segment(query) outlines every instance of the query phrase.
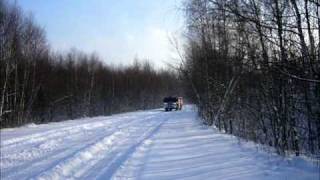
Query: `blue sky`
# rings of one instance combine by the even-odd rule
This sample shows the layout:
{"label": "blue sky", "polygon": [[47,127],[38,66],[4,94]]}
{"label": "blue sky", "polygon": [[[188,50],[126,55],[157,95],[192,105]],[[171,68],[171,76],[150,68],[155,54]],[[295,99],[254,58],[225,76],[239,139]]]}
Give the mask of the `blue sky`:
{"label": "blue sky", "polygon": [[32,13],[37,23],[46,30],[48,40],[52,48],[59,51],[66,51],[71,48],[75,48],[87,52],[97,52],[107,64],[128,64],[132,62],[134,57],[150,59],[157,67],[163,67],[166,62],[174,63],[173,59],[176,55],[175,51],[167,38],[173,36],[179,39],[183,28],[183,21],[182,12],[178,10],[183,0],[16,0],[25,12]]}

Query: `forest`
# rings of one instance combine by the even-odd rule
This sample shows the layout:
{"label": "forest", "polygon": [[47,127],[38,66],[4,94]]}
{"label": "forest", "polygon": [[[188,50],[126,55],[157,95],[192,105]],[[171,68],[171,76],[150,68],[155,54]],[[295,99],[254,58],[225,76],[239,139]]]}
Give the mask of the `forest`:
{"label": "forest", "polygon": [[320,151],[320,49],[319,45],[320,29],[320,0],[187,0],[184,5],[187,27],[186,35],[187,41],[180,69],[182,73],[188,95],[199,108],[199,113],[206,124],[215,126],[220,130],[257,143],[274,147],[277,153],[284,155],[293,153],[297,155],[318,156]]}
{"label": "forest", "polygon": [[145,60],[135,59],[133,64],[124,66],[107,65],[96,53],[89,54],[73,49],[65,53],[55,52],[51,49],[46,37],[45,31],[37,24],[31,15],[27,15],[17,4],[8,3],[8,1],[0,0],[0,41],[1,45],[0,52],[0,118],[1,128],[20,126],[29,123],[44,123],[62,120],[113,114],[115,113],[147,109],[158,107],[162,104],[162,98],[167,95],[179,93],[177,78],[177,74],[171,70],[167,70],[155,69],[152,64]]}
{"label": "forest", "polygon": [[318,0],[183,0],[183,8],[186,25],[184,36],[186,40],[183,51],[179,53],[182,62],[178,67],[157,70],[149,61],[136,59],[131,65],[117,66],[108,64],[95,53],[86,53],[73,49],[63,53],[53,51],[46,37],[44,29],[36,23],[33,17],[23,12],[19,6],[0,0],[0,116],[1,128],[13,127],[31,123],[42,123],[110,114],[161,107],[162,98],[169,95],[181,95],[182,91],[198,108],[199,114],[205,124],[216,127],[223,132],[270,147],[274,147],[277,153],[284,155],[293,153],[297,155],[318,156],[320,151],[320,4]]}
{"label": "forest", "polygon": [[235,179],[239,180],[280,179],[320,179],[320,0],[120,0],[50,0],[0,0],[0,179],[187,179]]}

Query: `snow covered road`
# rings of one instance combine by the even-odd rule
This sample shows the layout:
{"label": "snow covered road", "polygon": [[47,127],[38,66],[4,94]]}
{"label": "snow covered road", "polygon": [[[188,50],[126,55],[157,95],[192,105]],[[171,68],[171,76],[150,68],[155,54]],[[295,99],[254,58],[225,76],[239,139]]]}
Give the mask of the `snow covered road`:
{"label": "snow covered road", "polygon": [[139,179],[265,179],[319,179],[319,168],[314,164],[298,159],[285,160],[279,156],[259,151],[250,143],[239,144],[238,140],[232,136],[220,133],[213,129],[201,125],[192,106],[188,106],[183,111],[171,112],[164,112],[160,110],[141,111],[104,117],[86,118],[77,120],[39,125],[31,125],[19,128],[1,130],[1,160],[0,165],[1,169],[1,179]]}

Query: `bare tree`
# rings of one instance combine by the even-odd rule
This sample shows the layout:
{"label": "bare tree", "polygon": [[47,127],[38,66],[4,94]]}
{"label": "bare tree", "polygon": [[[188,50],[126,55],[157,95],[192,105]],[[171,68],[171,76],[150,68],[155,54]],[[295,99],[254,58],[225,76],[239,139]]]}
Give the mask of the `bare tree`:
{"label": "bare tree", "polygon": [[182,65],[185,79],[192,79],[192,84],[197,91],[193,91],[193,96],[199,96],[200,101],[194,101],[198,105],[200,113],[209,125],[214,125],[223,131],[275,147],[279,153],[284,154],[293,150],[298,155],[302,152],[313,154],[319,151],[319,88],[320,84],[319,77],[319,58],[315,56],[315,50],[319,42],[319,5],[316,1],[298,0],[283,1],[275,0],[241,0],[237,1],[203,0],[199,1],[193,0],[186,0],[186,6],[187,32],[188,42],[186,50],[186,58]]}

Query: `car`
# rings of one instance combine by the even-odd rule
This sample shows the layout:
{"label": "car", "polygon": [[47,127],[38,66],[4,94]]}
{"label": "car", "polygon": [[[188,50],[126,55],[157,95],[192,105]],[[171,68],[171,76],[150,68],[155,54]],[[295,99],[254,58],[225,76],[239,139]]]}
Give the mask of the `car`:
{"label": "car", "polygon": [[165,111],[180,110],[182,109],[182,106],[183,102],[182,97],[176,97],[168,96],[170,97],[166,97],[163,99],[164,107]]}

